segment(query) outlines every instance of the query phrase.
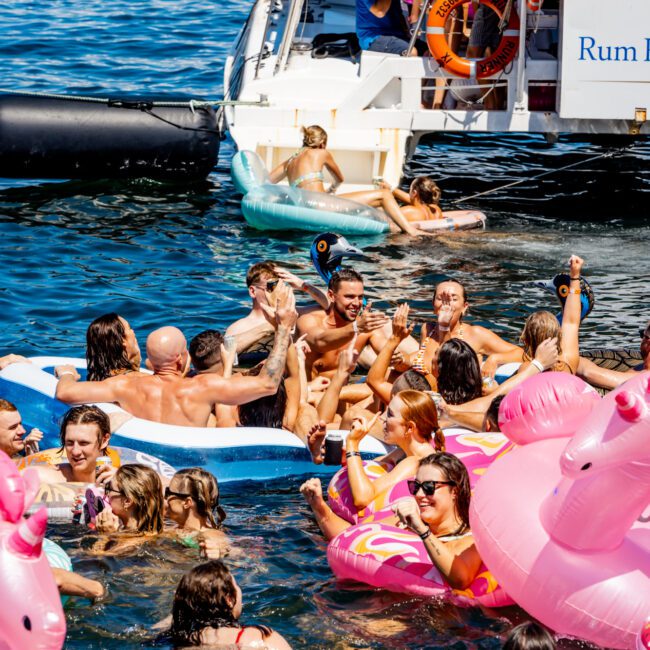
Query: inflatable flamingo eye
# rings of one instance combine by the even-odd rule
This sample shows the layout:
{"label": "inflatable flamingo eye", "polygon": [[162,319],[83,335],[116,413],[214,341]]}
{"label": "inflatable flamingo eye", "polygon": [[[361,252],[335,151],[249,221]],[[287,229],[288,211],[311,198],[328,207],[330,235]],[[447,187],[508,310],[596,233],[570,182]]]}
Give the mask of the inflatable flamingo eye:
{"label": "inflatable flamingo eye", "polygon": [[558,293],[560,297],[565,298],[568,296],[569,291],[569,287],[566,285],[561,285],[558,289]]}
{"label": "inflatable flamingo eye", "polygon": [[326,251],[328,246],[326,241],[324,240],[320,240],[317,245],[317,249],[319,252],[323,252]]}
{"label": "inflatable flamingo eye", "polygon": [[24,627],[27,631],[31,631],[32,627],[31,621],[29,617],[28,616],[24,616],[22,620],[23,625]]}
{"label": "inflatable flamingo eye", "polygon": [[581,467],[581,471],[585,471],[591,468],[592,464],[593,463],[589,462],[587,463]]}

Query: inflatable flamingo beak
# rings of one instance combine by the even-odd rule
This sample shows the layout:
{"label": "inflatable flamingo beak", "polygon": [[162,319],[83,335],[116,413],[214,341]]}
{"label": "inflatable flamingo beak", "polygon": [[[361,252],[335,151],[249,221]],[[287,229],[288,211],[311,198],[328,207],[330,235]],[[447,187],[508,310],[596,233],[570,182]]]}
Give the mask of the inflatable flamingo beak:
{"label": "inflatable flamingo beak", "polygon": [[626,390],[624,390],[614,396],[617,405],[617,409],[622,418],[628,421],[638,421],[644,414],[645,409],[644,404],[636,395]]}
{"label": "inflatable flamingo beak", "polygon": [[27,519],[22,521],[10,537],[8,541],[9,548],[15,553],[28,558],[36,558],[40,557],[42,549],[42,544],[47,526],[47,511],[44,506]]}

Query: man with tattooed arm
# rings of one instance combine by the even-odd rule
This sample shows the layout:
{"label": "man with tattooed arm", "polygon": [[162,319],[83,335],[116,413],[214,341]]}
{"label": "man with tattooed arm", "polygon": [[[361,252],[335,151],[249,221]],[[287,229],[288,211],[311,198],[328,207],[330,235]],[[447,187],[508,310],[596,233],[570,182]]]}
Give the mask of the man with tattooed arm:
{"label": "man with tattooed arm", "polygon": [[152,375],[134,372],[115,376],[96,382],[78,381],[80,377],[73,366],[66,365],[55,367],[55,373],[59,379],[55,398],[67,403],[114,402],[136,417],[168,424],[205,427],[216,403],[234,405],[243,404],[258,398],[275,394],[284,371],[287,352],[297,317],[293,292],[288,285],[278,287],[278,298],[275,313],[275,336],[273,348],[259,376],[238,375],[227,379],[215,374],[203,374],[186,378],[190,363],[186,340],[181,331],[174,327],[163,327],[151,333],[147,339],[147,366],[153,371]]}

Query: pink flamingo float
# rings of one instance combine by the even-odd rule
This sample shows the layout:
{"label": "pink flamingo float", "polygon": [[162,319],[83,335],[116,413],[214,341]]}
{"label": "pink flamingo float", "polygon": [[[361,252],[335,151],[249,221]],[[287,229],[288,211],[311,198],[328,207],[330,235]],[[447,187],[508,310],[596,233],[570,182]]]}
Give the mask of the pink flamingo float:
{"label": "pink flamingo float", "polygon": [[0,608],[0,650],[59,650],[63,645],[66,632],[66,624],[59,594],[48,562],[42,550],[42,545],[47,523],[47,514],[45,506],[25,520],[22,516],[32,503],[39,489],[40,481],[35,470],[28,470],[21,476],[14,463],[4,452],[0,451],[0,602],[7,606]]}
{"label": "pink flamingo float", "polygon": [[[513,435],[523,445],[493,463],[476,486],[470,513],[472,528],[481,556],[508,594],[529,613],[560,634],[582,638],[609,648],[633,648],[650,610],[650,518],[643,516],[650,502],[650,372],[644,372],[597,401],[575,376],[548,372],[528,380],[505,398],[500,410],[501,429],[509,436],[509,425],[518,431],[522,420],[538,414],[533,432],[526,441],[520,430]],[[554,437],[568,419],[574,422],[579,411],[581,422],[571,436],[564,426],[562,438]]]}

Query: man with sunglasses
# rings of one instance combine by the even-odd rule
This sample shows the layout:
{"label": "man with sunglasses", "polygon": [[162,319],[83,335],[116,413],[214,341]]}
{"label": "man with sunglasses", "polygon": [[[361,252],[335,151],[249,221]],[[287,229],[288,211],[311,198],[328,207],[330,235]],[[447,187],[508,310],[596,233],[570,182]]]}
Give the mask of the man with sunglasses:
{"label": "man with sunglasses", "polygon": [[80,382],[75,367],[67,365],[55,367],[55,373],[59,379],[55,396],[65,403],[115,402],[128,412],[137,417],[167,424],[206,427],[216,403],[238,405],[276,393],[285,368],[287,352],[297,317],[294,294],[285,284],[277,289],[277,307],[274,314],[275,332],[274,344],[264,367],[257,377],[238,375],[227,379],[211,373],[187,377],[190,359],[185,338],[178,328],[164,327],[151,333],[147,340],[147,365],[154,374],[132,373],[114,376],[102,381]]}
{"label": "man with sunglasses", "polygon": [[[272,320],[266,307],[271,307],[275,302],[275,291],[281,280],[290,285],[294,291],[302,291],[308,294],[319,304],[323,307],[327,307],[327,298],[321,290],[306,282],[289,272],[276,266],[273,262],[266,261],[254,264],[248,269],[246,280],[248,291],[252,301],[252,309],[246,316],[232,323],[226,330],[225,335],[237,337],[237,354],[247,351],[256,347],[263,349],[269,344],[274,330]],[[299,313],[306,311],[300,308]]]}

